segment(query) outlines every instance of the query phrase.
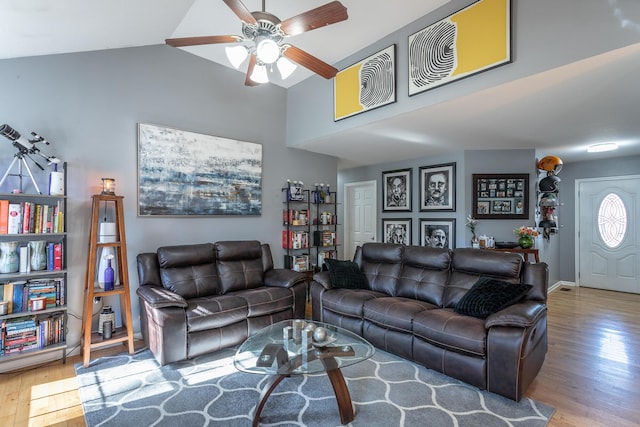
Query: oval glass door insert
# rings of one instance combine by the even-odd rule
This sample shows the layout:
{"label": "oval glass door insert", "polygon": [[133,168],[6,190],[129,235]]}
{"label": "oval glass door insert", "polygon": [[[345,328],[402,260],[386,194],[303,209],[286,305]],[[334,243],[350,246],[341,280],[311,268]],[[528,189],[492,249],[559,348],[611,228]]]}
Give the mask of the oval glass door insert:
{"label": "oval glass door insert", "polygon": [[607,247],[614,248],[620,245],[624,239],[627,227],[627,214],[626,209],[622,200],[616,193],[610,193],[605,196],[600,205],[598,213],[598,225],[600,236]]}

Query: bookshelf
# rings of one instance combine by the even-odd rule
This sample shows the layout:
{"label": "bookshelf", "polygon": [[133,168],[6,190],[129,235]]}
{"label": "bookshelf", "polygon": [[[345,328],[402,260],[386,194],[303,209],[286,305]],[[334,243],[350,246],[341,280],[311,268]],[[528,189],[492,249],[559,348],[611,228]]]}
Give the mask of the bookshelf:
{"label": "bookshelf", "polygon": [[338,225],[337,214],[337,192],[328,191],[323,195],[314,195],[314,203],[315,217],[313,220],[313,244],[316,254],[316,258],[315,262],[320,270],[325,258],[337,258],[339,246],[337,232]]}
{"label": "bookshelf", "polygon": [[67,240],[66,215],[67,209],[66,184],[67,164],[63,163],[62,168],[65,185],[64,194],[58,195],[0,193],[0,300],[5,301],[7,314],[0,314],[0,372],[8,372],[42,362],[41,356],[46,356],[46,362],[51,360],[49,353],[56,353],[53,357],[66,362],[67,302],[67,280],[66,257]]}
{"label": "bookshelf", "polygon": [[311,224],[310,215],[312,214],[310,202],[310,192],[294,185],[289,185],[281,190],[284,196],[282,242],[282,246],[285,250],[284,261],[284,267],[293,270],[303,272],[311,270],[310,245]]}

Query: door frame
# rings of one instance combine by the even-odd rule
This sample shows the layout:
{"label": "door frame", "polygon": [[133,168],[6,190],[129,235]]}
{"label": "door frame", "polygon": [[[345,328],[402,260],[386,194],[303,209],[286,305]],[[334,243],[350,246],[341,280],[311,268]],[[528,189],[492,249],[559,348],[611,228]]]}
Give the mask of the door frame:
{"label": "door frame", "polygon": [[374,210],[376,217],[374,223],[374,229],[377,235],[377,218],[378,214],[377,187],[377,180],[369,180],[365,181],[361,181],[348,183],[343,184],[343,191],[344,197],[343,204],[344,208],[342,218],[343,216],[343,237],[344,235],[343,244],[344,242],[343,251],[343,257],[345,257],[348,249],[352,246],[351,238],[350,225],[347,219],[351,217],[349,216],[350,212],[351,202],[347,197],[350,194],[348,190],[353,187],[371,186],[373,191],[375,210]]}
{"label": "door frame", "polygon": [[575,179],[574,196],[575,203],[574,216],[575,214],[574,221],[576,231],[574,234],[574,241],[575,263],[574,268],[575,286],[580,288],[580,280],[579,267],[582,254],[580,250],[580,232],[579,228],[580,208],[579,196],[580,184],[590,182],[617,181],[627,179],[640,179],[640,175],[636,174],[628,175],[605,177],[587,178]]}

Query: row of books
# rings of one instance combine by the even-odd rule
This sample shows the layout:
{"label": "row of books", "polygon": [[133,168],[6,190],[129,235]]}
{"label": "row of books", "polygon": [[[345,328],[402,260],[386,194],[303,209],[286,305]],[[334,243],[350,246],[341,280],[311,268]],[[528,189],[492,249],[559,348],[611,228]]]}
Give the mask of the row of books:
{"label": "row of books", "polygon": [[26,312],[31,311],[31,301],[37,298],[44,298],[43,309],[47,309],[65,305],[65,281],[63,277],[58,278],[32,279],[25,281],[17,281],[0,284],[0,295],[3,301],[8,301],[8,314]]}
{"label": "row of books", "polygon": [[293,255],[285,256],[285,268],[291,269],[298,272],[307,271],[312,268],[308,254],[303,254],[301,255]]}
{"label": "row of books", "polygon": [[328,250],[324,251],[319,251],[318,254],[318,265],[322,268],[325,259],[329,258],[332,259],[336,259],[337,257],[337,251],[335,250]]}
{"label": "row of books", "polygon": [[64,342],[65,338],[65,322],[64,313],[58,313],[46,317],[28,316],[2,320],[4,321],[0,322],[0,355],[12,354],[24,351],[42,348],[47,346]]}
{"label": "row of books", "polygon": [[307,231],[282,230],[282,247],[285,249],[299,249],[308,248],[309,244],[309,235]]}
{"label": "row of books", "polygon": [[314,246],[336,246],[336,232],[329,230],[318,230],[314,232]]}
{"label": "row of books", "polygon": [[40,204],[26,201],[17,203],[2,199],[0,202],[0,234],[55,233],[62,233],[64,230],[64,213],[62,209],[62,200],[54,205]]}
{"label": "row of books", "polygon": [[307,225],[309,220],[308,210],[284,209],[283,212],[283,225]]}

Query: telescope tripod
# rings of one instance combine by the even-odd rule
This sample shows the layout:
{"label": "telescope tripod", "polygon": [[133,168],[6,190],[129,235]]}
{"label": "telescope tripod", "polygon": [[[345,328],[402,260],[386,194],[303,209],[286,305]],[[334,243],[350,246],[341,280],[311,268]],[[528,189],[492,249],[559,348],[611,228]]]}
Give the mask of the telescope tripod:
{"label": "telescope tripod", "polygon": [[[0,180],[0,188],[4,183],[8,176],[15,176],[19,177],[19,189],[22,194],[23,190],[23,166],[27,171],[30,178],[38,194],[42,194],[29,166],[25,158],[26,153],[20,150],[17,154],[15,154],[13,159],[3,176]],[[9,173],[16,163],[18,161],[18,173]],[[37,162],[36,164],[43,170],[44,170]]]}

